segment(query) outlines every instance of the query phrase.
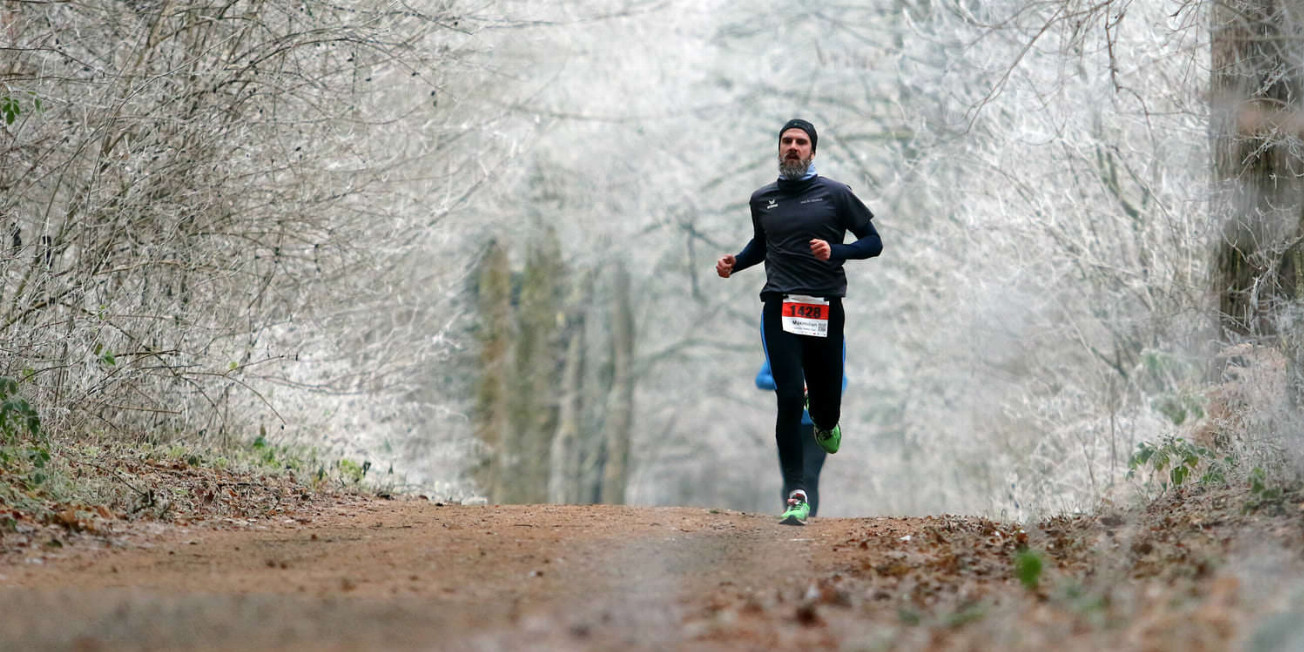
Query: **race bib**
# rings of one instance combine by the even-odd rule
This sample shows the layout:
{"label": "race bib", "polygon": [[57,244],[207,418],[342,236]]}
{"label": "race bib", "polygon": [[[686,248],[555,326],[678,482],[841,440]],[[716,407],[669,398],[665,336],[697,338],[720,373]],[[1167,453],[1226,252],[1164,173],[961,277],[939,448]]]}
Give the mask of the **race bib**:
{"label": "race bib", "polygon": [[781,313],[782,329],[786,332],[801,335],[820,337],[827,337],[830,309],[828,300],[823,298],[795,295],[787,295],[783,300]]}

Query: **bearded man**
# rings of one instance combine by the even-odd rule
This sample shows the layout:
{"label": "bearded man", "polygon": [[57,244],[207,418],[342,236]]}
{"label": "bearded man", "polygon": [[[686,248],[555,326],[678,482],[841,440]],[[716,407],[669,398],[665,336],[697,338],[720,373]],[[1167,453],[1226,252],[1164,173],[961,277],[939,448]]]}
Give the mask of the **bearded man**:
{"label": "bearded man", "polygon": [[[843,373],[845,315],[842,303],[847,284],[843,264],[847,260],[872,258],[882,253],[882,241],[872,223],[873,214],[846,185],[817,175],[813,165],[819,137],[813,123],[793,118],[779,130],[779,179],[753,192],[749,203],[754,236],[736,256],[726,254],[718,259],[715,270],[722,279],[764,261],[767,280],[760,293],[762,302],[761,337],[774,380],[777,403],[776,440],[785,485],[793,488],[789,494],[780,523],[804,526],[810,513],[805,486],[801,420],[804,407],[808,409],[817,445],[831,455],[839,450],[842,432],[839,424]],[[848,230],[858,238],[853,243],[842,243]]]}

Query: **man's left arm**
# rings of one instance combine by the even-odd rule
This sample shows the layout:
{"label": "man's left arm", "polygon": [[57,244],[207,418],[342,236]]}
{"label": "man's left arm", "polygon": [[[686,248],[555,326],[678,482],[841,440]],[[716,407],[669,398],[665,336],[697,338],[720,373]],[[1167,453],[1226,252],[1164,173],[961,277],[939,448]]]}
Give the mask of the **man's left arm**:
{"label": "man's left arm", "polygon": [[844,244],[830,244],[830,259],[834,261],[843,261],[853,259],[866,259],[880,255],[883,248],[881,237],[871,223],[866,223],[862,231],[852,230],[858,239],[852,243]]}
{"label": "man's left arm", "polygon": [[830,243],[830,259],[836,262],[854,259],[866,259],[880,255],[883,248],[881,238],[872,222],[873,214],[848,187],[838,203],[839,218],[847,229],[857,236],[857,240],[849,244]]}

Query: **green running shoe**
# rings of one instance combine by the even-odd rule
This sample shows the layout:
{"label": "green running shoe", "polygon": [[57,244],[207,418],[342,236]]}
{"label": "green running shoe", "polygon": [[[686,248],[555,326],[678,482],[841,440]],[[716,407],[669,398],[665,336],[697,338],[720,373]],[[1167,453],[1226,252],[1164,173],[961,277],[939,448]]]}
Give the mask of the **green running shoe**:
{"label": "green running shoe", "polygon": [[781,517],[780,524],[791,525],[804,526],[809,515],[810,511],[810,507],[806,500],[806,495],[804,491],[796,490],[791,493],[787,502],[788,508]]}
{"label": "green running shoe", "polygon": [[833,429],[829,430],[824,430],[815,425],[813,430],[816,443],[828,454],[835,454],[839,449],[840,445],[841,433],[839,425],[835,425]]}

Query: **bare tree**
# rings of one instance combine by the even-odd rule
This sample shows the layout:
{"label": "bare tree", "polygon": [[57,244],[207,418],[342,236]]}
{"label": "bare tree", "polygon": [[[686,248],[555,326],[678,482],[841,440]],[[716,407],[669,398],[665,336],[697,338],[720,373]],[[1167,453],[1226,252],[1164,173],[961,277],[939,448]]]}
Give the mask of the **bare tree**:
{"label": "bare tree", "polygon": [[[1214,288],[1219,300],[1220,325],[1229,333],[1269,341],[1277,338],[1289,344],[1291,332],[1299,329],[1297,303],[1304,295],[1304,151],[1304,14],[1296,4],[1251,0],[1212,3],[1211,135],[1213,142],[1213,170],[1220,192],[1216,209],[1224,224],[1214,269]],[[1301,353],[1297,349],[1291,356],[1298,366]]]}
{"label": "bare tree", "polygon": [[475,474],[477,481],[492,500],[500,502],[511,495],[513,479],[510,473],[520,452],[515,445],[516,436],[512,431],[511,411],[513,402],[511,373],[512,363],[511,353],[515,327],[512,308],[511,274],[505,248],[495,240],[490,246],[481,264],[478,287],[480,322],[480,359],[476,398],[476,435],[485,447]]}
{"label": "bare tree", "polygon": [[[397,269],[425,240],[417,236],[458,206],[485,176],[444,155],[440,180],[458,175],[456,190],[422,207],[403,196],[442,186],[401,171],[437,167],[436,140],[453,141],[468,131],[454,89],[446,76],[466,55],[456,47],[470,27],[451,2],[404,9],[362,1],[341,4],[256,2],[135,5],[116,3],[6,3],[0,105],[5,113],[0,143],[0,209],[10,244],[0,262],[0,344],[8,353],[3,371],[30,383],[53,426],[99,424],[132,432],[232,434],[250,420],[249,413],[232,421],[232,398],[278,413],[266,395],[275,387],[353,391],[387,385],[412,386],[413,361],[432,354],[428,335],[412,332],[412,323],[429,321],[435,299],[394,308],[394,297],[375,291],[396,281]],[[497,154],[486,148],[469,159],[492,161]],[[389,302],[384,311],[358,311],[360,304],[380,305]],[[310,374],[297,369],[310,358],[318,365]]]}
{"label": "bare tree", "polygon": [[631,302],[631,292],[629,275],[622,265],[615,264],[612,273],[611,312],[611,355],[612,377],[608,399],[611,403],[603,430],[606,459],[602,475],[601,502],[619,504],[625,503],[630,463],[630,445],[633,421],[635,380],[633,373],[636,333]]}

